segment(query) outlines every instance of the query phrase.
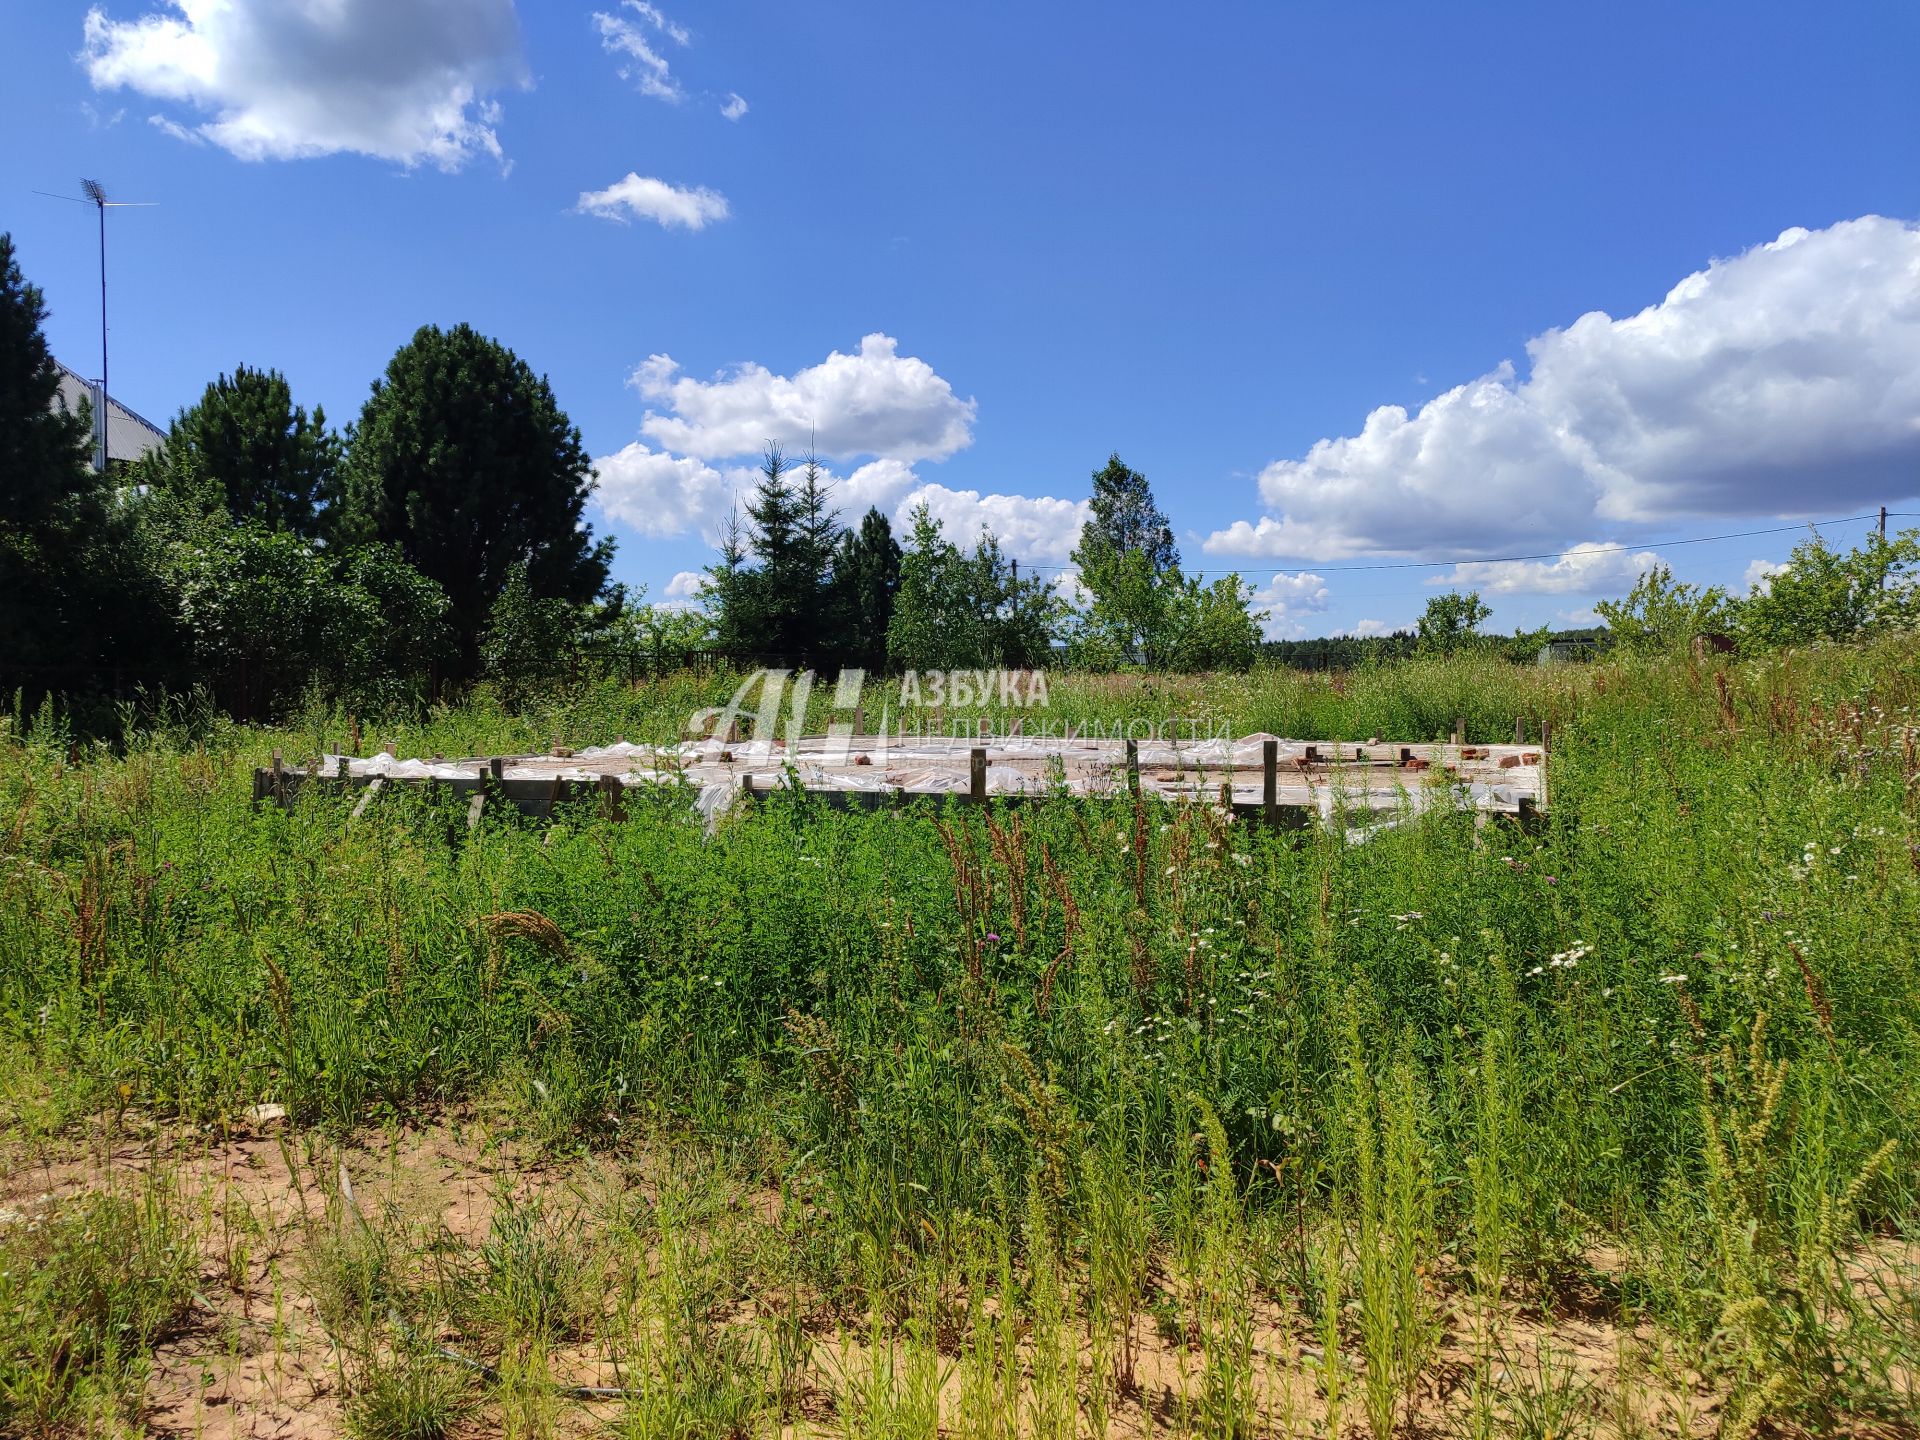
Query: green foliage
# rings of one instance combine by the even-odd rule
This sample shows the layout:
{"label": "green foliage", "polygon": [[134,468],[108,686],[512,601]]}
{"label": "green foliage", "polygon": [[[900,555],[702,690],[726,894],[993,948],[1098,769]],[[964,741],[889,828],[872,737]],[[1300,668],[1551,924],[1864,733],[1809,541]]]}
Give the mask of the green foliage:
{"label": "green foliage", "polygon": [[209,384],[199,402],[181,412],[171,425],[165,447],[146,465],[151,481],[209,510],[222,509],[234,522],[252,522],[271,530],[288,530],[306,540],[324,539],[339,492],[342,446],[317,406],[310,418],[304,407],[294,405],[287,380],[276,370],[258,370],[242,365]]}
{"label": "green foliage", "polygon": [[189,651],[190,674],[233,716],[265,717],[285,714],[310,691],[382,711],[419,701],[448,643],[447,602],[439,587],[404,562],[395,548],[382,545],[355,547],[335,557],[286,530],[269,530],[254,524],[229,525],[219,518],[189,523],[166,547],[162,567]]}
{"label": "green foliage", "polygon": [[229,713],[242,717],[261,717],[284,713],[319,675],[335,671],[358,615],[347,593],[337,586],[326,559],[292,532],[245,526],[207,528],[178,548],[174,572],[181,618],[191,641],[193,666]]}
{"label": "green foliage", "polygon": [[1139,555],[1149,576],[1156,576],[1178,568],[1179,556],[1167,518],[1159,509],[1145,476],[1125,465],[1115,451],[1103,468],[1093,473],[1089,521],[1083,530],[1075,558],[1084,570],[1098,567],[1103,558],[1125,555]]}
{"label": "green foliage", "polygon": [[886,668],[888,635],[900,581],[902,552],[887,518],[876,508],[870,508],[857,528],[843,535],[833,564],[837,593],[833,612],[837,623],[836,648],[843,663],[877,673]]}
{"label": "green foliage", "polygon": [[696,652],[707,650],[715,644],[715,623],[704,609],[678,605],[643,604],[644,588],[618,587],[617,610],[592,616],[587,624],[589,650],[612,661],[618,673],[676,669],[689,663]]}
{"label": "green foliage", "polygon": [[582,626],[580,607],[566,600],[537,593],[525,564],[511,567],[490,611],[481,644],[483,675],[512,705],[567,673]]}
{"label": "green foliage", "polygon": [[1259,625],[1266,613],[1250,610],[1254,587],[1232,573],[1207,585],[1202,577],[1181,577],[1169,596],[1165,623],[1167,635],[1164,663],[1168,668],[1185,672],[1250,669],[1261,642]]}
{"label": "green foliage", "polygon": [[768,444],[761,468],[762,477],[748,505],[745,528],[732,519],[722,542],[720,561],[709,570],[707,591],[722,646],[741,654],[766,655],[795,663],[821,658],[837,640],[832,624],[836,612],[833,560],[840,533],[817,462],[809,456],[797,481],[778,444]]}
{"label": "green foliage", "polygon": [[84,694],[98,689],[127,687],[151,677],[159,648],[149,617],[155,612],[148,574],[141,569],[137,538],[107,479],[95,473],[90,462],[90,412],[65,412],[57,401],[60,372],[41,329],[47,314],[40,290],[27,282],[18,265],[11,236],[0,232],[0,598],[0,674],[32,693]]}
{"label": "green foliage", "polygon": [[1168,613],[1179,584],[1179,556],[1165,515],[1159,510],[1145,476],[1125,465],[1116,452],[1102,469],[1093,473],[1089,516],[1072,556],[1090,601],[1083,619],[1081,647],[1089,652],[1110,651],[1116,660],[1159,666],[1169,629]]}
{"label": "green foliage", "polygon": [[432,682],[453,644],[447,596],[440,586],[407,563],[399,548],[385,543],[350,547],[334,563],[335,579],[345,590],[344,602],[354,612],[346,621],[344,694],[375,713],[384,714],[415,706],[432,694]]}
{"label": "green foliage", "polygon": [[113,1421],[133,1413],[152,1349],[186,1316],[196,1281],[199,1256],[173,1198],[156,1185],[130,1193],[93,1193],[64,1202],[30,1222],[16,1216],[0,1227],[0,1432],[20,1435],[111,1431]]}
{"label": "green foliage", "polygon": [[1068,643],[1073,663],[1087,669],[1105,669],[1136,662],[1152,669],[1190,671],[1249,668],[1259,648],[1261,614],[1249,610],[1254,588],[1234,573],[1210,583],[1182,574],[1172,532],[1143,475],[1126,466],[1115,452],[1094,476],[1090,518],[1072,555],[1089,601],[1076,617]]}
{"label": "green foliage", "polygon": [[1449,591],[1430,598],[1417,624],[1418,647],[1422,652],[1443,655],[1450,654],[1473,643],[1478,637],[1478,628],[1492,613],[1477,591],[1467,592]]}
{"label": "green foliage", "polygon": [[449,601],[448,621],[455,639],[447,670],[452,679],[470,679],[481,667],[481,640],[497,601],[518,567],[533,597],[579,605],[592,601],[605,588],[613,541],[594,541],[582,518],[594,475],[577,430],[560,409],[547,382],[511,351],[463,324],[446,331],[426,325],[394,355],[349,435],[342,526],[349,539],[394,543],[412,566],[441,586]]}
{"label": "green foliage", "polygon": [[104,512],[106,493],[90,466],[90,422],[86,411],[66,412],[57,401],[60,373],[42,332],[47,313],[41,292],[20,272],[11,235],[0,231],[0,478],[0,536],[24,558],[61,559],[60,547],[73,545],[86,528],[99,522]]}
{"label": "green foliage", "polygon": [[1765,647],[1803,645],[1819,641],[1843,641],[1890,630],[1909,630],[1920,624],[1920,530],[1909,530],[1888,541],[1872,531],[1861,546],[1843,554],[1831,548],[1816,531],[1796,546],[1785,568],[1754,587],[1737,608],[1737,626],[1742,641]]}
{"label": "green foliage", "polygon": [[[621,1380],[629,1433],[754,1433],[807,1413],[795,1392],[832,1388],[863,1421],[925,1431],[944,1356],[958,1356],[949,1428],[999,1436],[1139,1402],[1119,1381],[1162,1318],[1161,1354],[1136,1369],[1160,1426],[1223,1434],[1288,1423],[1268,1403],[1287,1388],[1380,1430],[1425,1426],[1453,1361],[1434,1362],[1434,1319],[1465,1289],[1486,1422],[1554,1434],[1591,1401],[1501,1315],[1557,1324],[1567,1294],[1666,1348],[1729,1422],[1817,1432],[1910,1425],[1913,1194],[1904,1149],[1920,1118],[1920,908],[1911,719],[1920,703],[1920,640],[1902,635],[1727,666],[1723,688],[1662,657],[1522,671],[1481,650],[1352,673],[1058,677],[1056,719],[1205,714],[1242,732],[1433,739],[1462,714],[1474,739],[1509,735],[1515,714],[1553,721],[1551,809],[1533,832],[1435,807],[1354,845],[1331,826],[1285,834],[1124,797],[1004,811],[926,806],[848,813],[782,794],[706,830],[670,785],[635,792],[621,823],[586,805],[539,827],[489,813],[473,831],[427,789],[391,792],[357,821],[337,796],[250,809],[246,770],[300,733],[234,728],[199,746],[170,728],[67,762],[66,739],[8,722],[0,738],[0,1043],[7,1094],[37,1085],[65,1116],[121,1105],[214,1127],[260,1099],[337,1128],[466,1103],[610,1171],[606,1248],[581,1243],[572,1215],[517,1208],[475,1248],[436,1229],[389,1246],[383,1216],[338,1220],[312,1284],[357,1394],[373,1394],[383,1368],[432,1363],[408,1332],[486,1356],[488,1404],[542,1368],[542,1345],[583,1330]],[[512,713],[487,696],[395,722],[402,754],[478,754],[676,734],[689,711],[727,696],[739,677],[682,675],[583,688]],[[822,1381],[806,1357],[846,1336],[845,1366]],[[400,1393],[386,1412],[446,1412]]]}
{"label": "green foliage", "polygon": [[887,633],[888,653],[896,667],[918,671],[993,666],[1012,668],[1044,666],[1061,608],[1048,583],[1031,578],[1016,581],[995,537],[983,534],[970,556],[945,537],[943,527],[924,504],[915,507]]}
{"label": "green foliage", "polygon": [[1720,587],[1701,587],[1675,581],[1671,568],[1659,563],[1642,573],[1629,595],[1623,601],[1600,601],[1594,608],[1609,628],[1615,644],[1634,654],[1674,654],[1685,650],[1697,635],[1723,632],[1732,625],[1738,608]]}

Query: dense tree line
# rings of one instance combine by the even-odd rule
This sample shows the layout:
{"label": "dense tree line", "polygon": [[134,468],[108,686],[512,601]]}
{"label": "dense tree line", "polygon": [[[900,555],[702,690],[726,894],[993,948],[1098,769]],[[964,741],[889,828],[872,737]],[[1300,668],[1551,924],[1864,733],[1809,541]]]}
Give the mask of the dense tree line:
{"label": "dense tree line", "polygon": [[582,635],[618,631],[629,597],[607,577],[613,542],[594,539],[582,516],[594,477],[578,432],[559,408],[547,382],[508,349],[468,328],[423,327],[396,354],[354,423],[340,434],[296,402],[282,374],[243,366],[219,377],[171,423],[164,446],[144,459],[97,474],[89,459],[90,418],[55,405],[58,371],[44,338],[45,302],[20,272],[10,237],[0,235],[0,679],[10,693],[73,696],[202,691],[234,715],[253,717],[283,712],[309,691],[375,705],[405,704],[441,686],[525,676],[537,647],[564,652]]}
{"label": "dense tree line", "polygon": [[[711,650],[740,663],[881,670],[1134,665],[1169,671],[1248,667],[1258,660],[1323,668],[1473,648],[1529,661],[1552,634],[1483,635],[1489,610],[1476,592],[1435,595],[1414,630],[1381,637],[1265,642],[1248,583],[1188,574],[1147,479],[1114,455],[1091,476],[1090,516],[1072,553],[1077,585],[1022,574],[994,535],[952,536],[924,504],[909,511],[904,538],[877,508],[842,524],[827,473],[810,456],[797,466],[769,445],[758,484],[726,527],[697,608],[650,607],[608,577],[614,542],[595,538],[583,515],[595,481],[581,438],[543,378],[510,350],[467,326],[421,328],[394,356],[351,425],[336,433],[318,406],[308,413],[279,372],[239,365],[178,414],[158,452],[100,475],[90,459],[90,416],[57,405],[59,371],[44,339],[44,299],[20,272],[10,237],[0,233],[0,690],[24,700],[200,693],[244,719],[283,714],[310,694],[376,709],[404,706],[482,680],[516,699],[567,676],[581,651],[658,659]],[[1767,648],[1920,626],[1920,531],[1841,552],[1813,533],[1783,569],[1739,598],[1653,568],[1622,601],[1600,603],[1607,642],[1638,651],[1680,650],[1704,632]]]}
{"label": "dense tree line", "polygon": [[856,528],[841,527],[820,467],[810,458],[795,470],[776,446],[768,448],[755,491],[724,533],[704,591],[720,648],[732,654],[798,665],[907,669],[1038,667],[1056,660],[1103,668],[1130,663],[1173,669],[1245,668],[1257,657],[1261,616],[1249,609],[1252,589],[1233,575],[1210,583],[1183,574],[1170,528],[1143,476],[1114,456],[1092,476],[1091,514],[1074,554],[1082,595],[1070,602],[1049,579],[1020,574],[993,534],[954,538],[924,504],[910,511],[904,545],[881,512],[870,509]]}

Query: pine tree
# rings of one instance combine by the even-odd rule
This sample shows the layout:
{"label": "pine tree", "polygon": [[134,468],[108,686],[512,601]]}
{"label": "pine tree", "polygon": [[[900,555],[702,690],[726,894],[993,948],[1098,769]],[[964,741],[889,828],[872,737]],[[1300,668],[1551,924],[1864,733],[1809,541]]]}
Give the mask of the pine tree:
{"label": "pine tree", "polygon": [[288,382],[278,371],[241,367],[208,385],[200,401],[175,418],[157,467],[157,483],[210,509],[218,505],[236,522],[255,521],[272,530],[287,530],[307,540],[322,538],[329,522],[329,508],[338,498],[342,442],[327,429],[324,412],[317,406],[312,415],[293,403]]}
{"label": "pine tree", "polygon": [[447,671],[456,680],[474,676],[492,607],[518,566],[523,566],[529,595],[584,606],[606,588],[613,541],[594,541],[582,514],[595,479],[578,431],[558,407],[548,382],[511,351],[463,324],[447,331],[425,326],[394,356],[348,439],[343,529],[348,538],[394,542],[413,566],[442,586],[448,596],[455,651]]}

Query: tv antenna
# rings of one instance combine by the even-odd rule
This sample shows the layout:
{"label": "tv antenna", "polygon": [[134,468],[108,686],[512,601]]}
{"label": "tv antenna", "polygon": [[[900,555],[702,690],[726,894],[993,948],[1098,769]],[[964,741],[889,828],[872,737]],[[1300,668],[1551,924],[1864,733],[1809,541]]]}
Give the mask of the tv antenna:
{"label": "tv antenna", "polygon": [[95,206],[99,221],[99,248],[101,287],[101,413],[98,420],[100,428],[100,469],[105,474],[110,458],[110,396],[108,380],[108,344],[105,210],[109,208],[143,208],[153,206],[159,202],[127,202],[110,200],[103,186],[97,180],[82,178],[79,183],[84,198],[35,191],[44,196]]}

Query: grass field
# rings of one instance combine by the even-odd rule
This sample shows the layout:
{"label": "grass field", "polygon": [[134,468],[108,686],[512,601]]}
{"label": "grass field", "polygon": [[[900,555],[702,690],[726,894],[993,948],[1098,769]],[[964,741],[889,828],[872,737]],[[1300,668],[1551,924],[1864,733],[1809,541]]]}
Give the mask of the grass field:
{"label": "grass field", "polygon": [[[177,717],[114,753],[15,715],[0,758],[0,1431],[315,1435],[832,1433],[876,1436],[1909,1434],[1920,1424],[1920,1206],[1920,648],[1911,640],[1699,667],[1676,661],[1528,671],[1472,658],[1329,676],[1054,678],[1051,719],[1184,718],[1311,739],[1435,740],[1464,715],[1471,740],[1551,723],[1550,810],[1538,834],[1436,812],[1355,845],[1116,800],[1023,809],[835,813],[787,795],[707,832],[675,797],[542,827],[491,816],[473,834],[422,796],[394,796],[355,823],[336,799],[253,810],[249,767],[337,744],[349,718],[318,712],[279,732]],[[513,714],[481,702],[366,734],[407,754],[466,754],[671,736],[732,682],[687,675]]]}

